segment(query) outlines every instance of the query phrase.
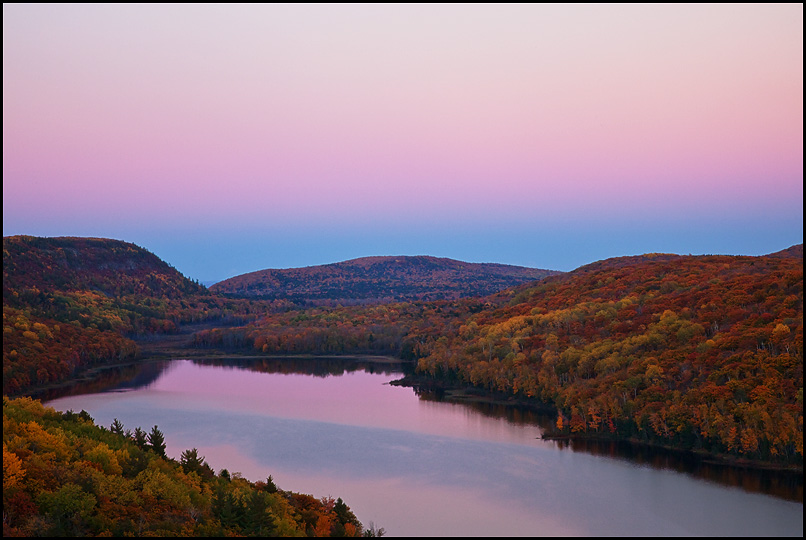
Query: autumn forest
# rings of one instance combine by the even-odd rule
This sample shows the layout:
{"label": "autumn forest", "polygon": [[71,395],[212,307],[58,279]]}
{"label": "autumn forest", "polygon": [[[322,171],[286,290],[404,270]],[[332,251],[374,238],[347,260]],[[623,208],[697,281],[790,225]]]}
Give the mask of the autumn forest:
{"label": "autumn forest", "polygon": [[397,383],[416,387],[465,388],[547,411],[556,419],[551,437],[619,440],[666,447],[745,466],[791,469],[803,475],[803,245],[762,256],[650,254],[601,260],[566,273],[420,257],[373,257],[325,267],[252,273],[206,289],[143,248],[114,239],[5,237],[3,259],[4,535],[258,535],[373,536],[384,532],[362,524],[342,499],[313,497],[279,489],[270,478],[255,483],[225,470],[215,473],[194,448],[173,459],[167,456],[159,426],[99,426],[85,413],[59,413],[35,399],[41,391],[67,384],[99,367],[137,363],[148,357],[147,341],[195,328],[184,346],[195,352],[220,351],[277,357],[285,355],[388,355],[410,363],[412,373]]}

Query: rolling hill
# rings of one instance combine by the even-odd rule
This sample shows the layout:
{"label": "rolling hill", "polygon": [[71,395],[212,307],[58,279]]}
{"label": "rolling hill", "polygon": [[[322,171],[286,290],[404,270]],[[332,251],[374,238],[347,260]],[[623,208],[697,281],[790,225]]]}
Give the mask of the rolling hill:
{"label": "rolling hill", "polygon": [[299,305],[357,305],[419,300],[450,300],[472,296],[484,296],[515,285],[535,281],[561,272],[499,264],[463,262],[451,259],[426,256],[383,256],[362,258],[326,265],[287,269],[267,269],[237,276],[211,286],[209,290],[230,296],[239,297],[289,300]]}
{"label": "rolling hill", "polygon": [[11,236],[3,238],[3,280],[4,300],[9,301],[8,292],[34,288],[43,291],[94,291],[108,297],[135,295],[154,297],[178,297],[188,294],[197,294],[206,292],[203,287],[189,280],[168,264],[152,253],[133,244],[117,240],[99,238]]}

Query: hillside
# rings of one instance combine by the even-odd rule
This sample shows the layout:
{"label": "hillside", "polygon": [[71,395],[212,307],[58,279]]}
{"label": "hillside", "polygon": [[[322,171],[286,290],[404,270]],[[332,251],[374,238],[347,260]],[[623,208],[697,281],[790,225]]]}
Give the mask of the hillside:
{"label": "hillside", "polygon": [[785,258],[798,258],[803,259],[803,244],[797,244],[783,250],[766,255],[770,257]]}
{"label": "hillside", "polygon": [[137,346],[130,338],[138,335],[176,332],[180,323],[244,315],[251,309],[248,302],[220,298],[183,276],[175,269],[145,249],[123,241],[94,238],[40,238],[26,235],[3,238],[3,393],[14,395],[30,389],[66,380],[89,366],[133,359],[137,353]]}
{"label": "hillside", "polygon": [[271,299],[285,299],[300,305],[353,305],[420,300],[455,299],[472,296],[484,296],[515,285],[538,280],[560,272],[499,264],[469,263],[449,259],[424,256],[389,256],[361,258],[333,264],[289,269],[267,269],[234,277],[211,286],[209,290],[232,296]]}
{"label": "hillside", "polygon": [[441,378],[452,378],[495,391],[554,404],[558,411],[558,432],[632,438],[678,447],[763,460],[803,463],[803,262],[796,248],[793,256],[734,257],[726,256],[695,256],[640,260],[632,264],[605,264],[581,269],[520,290],[508,305],[472,315],[455,332],[445,333],[418,363],[419,372]]}
{"label": "hillside", "polygon": [[69,291],[92,290],[108,297],[117,297],[131,295],[172,298],[205,292],[204,288],[182,276],[179,272],[152,253],[131,243],[111,239],[66,237],[48,238],[25,236],[16,236],[3,238],[3,278],[4,300],[8,301],[7,291],[18,291],[35,288],[39,289]]}
{"label": "hillside", "polygon": [[[271,301],[321,304],[305,310],[269,309],[273,304],[214,296],[141,248],[113,240],[4,238],[4,393],[19,393],[69,378],[85,367],[134,358],[137,346],[124,336],[147,332],[173,332],[178,323],[260,313],[261,318],[240,327],[214,328],[195,334],[195,347],[249,348],[268,354],[387,354],[417,361],[418,375],[451,384],[472,385],[504,395],[556,407],[558,434],[587,434],[642,441],[769,462],[798,463],[803,454],[803,269],[802,244],[761,257],[651,254],[598,261],[571,272],[525,280],[529,270],[496,265],[477,265],[427,257],[373,257],[318,267],[258,273],[272,278],[267,287],[289,287],[285,297]],[[482,297],[457,298],[470,288],[504,282],[512,272],[525,282]]]}

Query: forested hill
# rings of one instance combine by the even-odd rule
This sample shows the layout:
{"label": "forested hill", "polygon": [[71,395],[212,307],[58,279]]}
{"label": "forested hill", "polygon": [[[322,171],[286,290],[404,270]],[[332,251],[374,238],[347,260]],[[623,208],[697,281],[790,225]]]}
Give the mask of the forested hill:
{"label": "forested hill", "polygon": [[3,238],[3,277],[4,305],[9,302],[13,303],[13,291],[21,292],[27,289],[73,291],[94,291],[109,297],[131,295],[174,298],[189,294],[198,294],[206,291],[203,287],[185,278],[182,274],[152,253],[131,243],[111,239],[63,237],[49,238],[26,236],[14,236]]}
{"label": "forested hill", "polygon": [[767,255],[771,257],[786,258],[798,258],[803,259],[803,244],[798,244],[790,247],[786,249],[773,253]]}
{"label": "forested hill", "polygon": [[191,281],[152,253],[133,244],[116,240],[92,238],[43,238],[27,236],[16,236],[3,238],[3,392],[11,395],[65,380],[90,366],[134,358],[138,348],[128,337],[152,333],[173,333],[180,323],[243,315],[251,310],[249,302],[222,298]]}
{"label": "forested hill", "polygon": [[444,258],[425,256],[385,256],[361,258],[333,264],[289,269],[267,269],[234,277],[211,286],[210,290],[233,296],[289,300],[300,305],[357,305],[419,300],[426,301],[488,295],[512,286],[541,279],[561,272],[500,264],[470,263]]}
{"label": "forested hill", "polygon": [[620,438],[638,438],[673,446],[802,465],[803,445],[803,262],[801,245],[767,256],[648,256],[628,261],[622,258],[582,268],[519,290],[507,305],[474,314],[442,335],[419,361],[419,371],[439,377],[452,377],[496,391],[537,399],[556,405],[560,432],[607,434]]}

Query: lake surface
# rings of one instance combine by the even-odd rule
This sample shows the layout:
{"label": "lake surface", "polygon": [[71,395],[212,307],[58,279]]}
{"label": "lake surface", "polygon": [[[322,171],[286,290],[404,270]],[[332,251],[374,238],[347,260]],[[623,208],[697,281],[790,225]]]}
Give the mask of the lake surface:
{"label": "lake surface", "polygon": [[721,535],[803,536],[802,478],[799,487],[800,501],[770,494],[788,490],[776,480],[732,471],[693,474],[671,460],[654,458],[628,457],[609,446],[591,446],[582,452],[568,444],[540,440],[542,419],[528,411],[442,402],[420,398],[412,389],[387,384],[402,375],[394,366],[320,359],[303,362],[265,360],[243,363],[178,360],[141,367],[105,392],[62,397],[46,403],[59,410],[88,411],[98,424],[109,426],[116,417],[129,429],[158,427],[166,434],[167,454],[177,459],[184,449],[197,448],[215,470],[226,468],[256,482],[271,475],[281,489],[322,496],[342,497],[365,526],[384,527],[388,536]]}

